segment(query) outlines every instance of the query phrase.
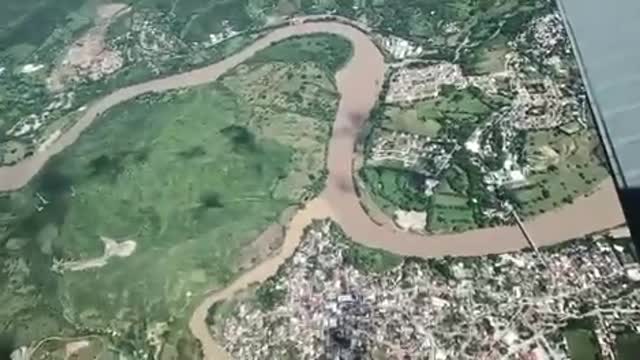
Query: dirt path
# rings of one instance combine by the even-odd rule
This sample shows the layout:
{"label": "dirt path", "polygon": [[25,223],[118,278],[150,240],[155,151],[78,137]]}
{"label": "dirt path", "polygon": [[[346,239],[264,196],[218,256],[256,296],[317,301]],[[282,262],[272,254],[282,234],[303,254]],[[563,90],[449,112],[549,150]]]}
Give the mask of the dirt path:
{"label": "dirt path", "polygon": [[[278,28],[237,54],[207,67],[121,89],[93,103],[74,126],[46,149],[15,165],[0,168],[0,191],[16,190],[25,185],[42,167],[48,159],[76,141],[79,136],[99,114],[118,104],[142,94],[199,85],[214,81],[221,75],[272,43],[292,36],[324,32],[340,35],[351,41],[354,48],[354,56],[336,76],[338,90],[341,96],[329,148],[327,161],[329,174],[325,190],[295,215],[289,225],[282,248],[279,253],[243,275],[227,287],[206,297],[194,312],[190,322],[190,327],[195,337],[201,341],[206,359],[221,359],[228,358],[224,352],[212,339],[205,323],[206,314],[211,305],[254,283],[263,281],[276,272],[278,268],[293,252],[300,240],[304,229],[312,220],[330,217],[337,221],[352,239],[367,246],[384,249],[398,254],[425,257],[448,255],[479,255],[517,250],[528,246],[519,228],[510,226],[470,231],[465,233],[427,237],[398,230],[388,218],[375,215],[376,219],[383,219],[378,225],[363,211],[356,193],[352,175],[354,171],[353,154],[358,135],[378,97],[384,76],[384,61],[382,55],[366,34],[355,28],[338,22],[298,23],[294,25]],[[577,199],[574,204],[540,216],[525,224],[537,245],[549,245],[622,224],[624,219],[612,184],[608,180],[591,196]]]}

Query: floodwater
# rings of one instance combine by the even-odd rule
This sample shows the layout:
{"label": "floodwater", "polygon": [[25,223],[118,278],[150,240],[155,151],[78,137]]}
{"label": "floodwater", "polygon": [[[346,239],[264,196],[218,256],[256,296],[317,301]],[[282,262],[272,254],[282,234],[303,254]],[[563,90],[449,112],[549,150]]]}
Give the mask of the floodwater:
{"label": "floodwater", "polygon": [[[205,323],[207,311],[213,303],[226,298],[254,283],[263,281],[275,273],[280,265],[293,253],[303,234],[303,230],[314,219],[333,218],[353,240],[367,246],[384,249],[394,253],[421,257],[479,255],[518,250],[528,245],[521,231],[514,226],[475,230],[459,234],[427,236],[404,232],[396,228],[390,219],[383,217],[380,224],[373,221],[361,206],[354,185],[354,150],[360,131],[377,99],[382,85],[385,69],[383,56],[365,33],[351,26],[337,22],[297,23],[276,29],[240,52],[215,64],[203,68],[121,89],[97,101],[86,110],[78,122],[47,149],[15,165],[0,168],[0,191],[16,190],[25,185],[42,167],[48,159],[76,141],[79,136],[99,114],[118,104],[142,94],[199,85],[214,81],[221,75],[272,43],[289,37],[314,33],[334,33],[349,39],[354,47],[353,57],[337,75],[337,86],[341,97],[328,150],[327,163],[329,174],[325,190],[296,213],[288,225],[284,243],[278,254],[244,274],[226,288],[208,295],[193,313],[190,323],[192,334],[200,340],[206,359],[228,359],[224,351],[211,337]],[[577,199],[573,204],[540,216],[526,223],[527,230],[538,245],[549,245],[622,224],[624,220],[612,183],[607,180],[593,195]]]}

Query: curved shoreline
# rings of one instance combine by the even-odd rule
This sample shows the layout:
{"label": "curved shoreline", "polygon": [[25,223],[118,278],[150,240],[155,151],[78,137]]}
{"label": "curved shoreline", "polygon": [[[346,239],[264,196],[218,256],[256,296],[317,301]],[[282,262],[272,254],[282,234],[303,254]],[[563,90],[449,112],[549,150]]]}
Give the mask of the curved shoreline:
{"label": "curved shoreline", "polygon": [[[229,70],[252,57],[256,52],[269,46],[273,43],[290,37],[318,33],[332,33],[351,40],[354,55],[335,77],[338,91],[341,95],[327,154],[328,179],[325,188],[317,198],[309,202],[295,214],[288,226],[284,243],[278,254],[242,275],[225,288],[209,295],[198,306],[191,317],[190,328],[194,336],[200,340],[206,359],[219,359],[227,357],[221,347],[214,342],[204,321],[211,305],[254,283],[263,281],[276,272],[278,268],[295,250],[302,237],[304,229],[314,219],[333,218],[354,241],[370,247],[383,249],[400,255],[430,257],[449,255],[460,256],[473,256],[519,250],[529,245],[517,225],[468,231],[463,233],[428,236],[405,232],[396,228],[391,219],[385,216],[382,224],[375,223],[361,207],[352,176],[354,172],[353,154],[358,136],[377,100],[383,82],[385,66],[383,57],[376,46],[362,30],[340,21],[299,23],[277,28],[239,52],[217,63],[202,68],[120,89],[92,103],[77,122],[46,150],[11,166],[0,167],[0,191],[16,190],[26,185],[51,158],[76,141],[80,135],[100,114],[114,106],[148,92],[158,92],[201,85],[214,81]],[[613,184],[608,179],[592,195],[576,199],[573,204],[541,215],[525,223],[528,231],[538,246],[550,245],[623,224],[624,220]]]}

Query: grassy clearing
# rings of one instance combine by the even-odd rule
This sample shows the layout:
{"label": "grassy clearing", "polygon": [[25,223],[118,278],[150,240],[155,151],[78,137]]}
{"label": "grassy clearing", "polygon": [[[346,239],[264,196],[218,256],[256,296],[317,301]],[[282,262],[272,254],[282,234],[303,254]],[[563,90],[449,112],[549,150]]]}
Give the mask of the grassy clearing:
{"label": "grassy clearing", "polygon": [[468,230],[476,227],[476,223],[475,223],[472,210],[466,206],[453,208],[447,207],[436,206],[430,210],[430,215],[429,230],[433,232],[458,232]]}
{"label": "grassy clearing", "polygon": [[640,334],[636,333],[628,333],[616,336],[616,358],[620,360],[634,360],[640,358]]}
{"label": "grassy clearing", "polygon": [[574,329],[563,332],[568,344],[570,356],[572,360],[598,360],[599,348],[595,336],[592,331],[583,329]]}
{"label": "grassy clearing", "polygon": [[597,155],[600,144],[596,135],[593,130],[584,130],[570,137],[556,130],[547,131],[531,132],[527,135],[526,156],[537,170],[530,175],[528,185],[516,191],[516,195],[522,204],[524,214],[530,216],[549,210],[563,203],[571,202],[575,198],[591,191],[608,175],[606,168],[602,165]]}
{"label": "grassy clearing", "polygon": [[442,192],[435,195],[434,203],[436,206],[449,207],[464,207],[467,205],[468,199],[465,197],[456,194],[446,193]]}
{"label": "grassy clearing", "polygon": [[[146,95],[109,110],[72,146],[51,161],[37,178],[23,191],[4,194],[0,197],[0,247],[10,243],[11,252],[0,254],[0,261],[16,265],[2,267],[0,297],[5,305],[0,316],[3,325],[19,317],[18,340],[21,344],[47,335],[64,333],[68,320],[82,327],[119,329],[125,336],[121,341],[141,347],[145,325],[175,317],[176,321],[168,348],[179,351],[184,318],[191,303],[203,290],[225,284],[235,276],[244,258],[243,249],[286,208],[323,185],[324,149],[337,103],[332,74],[321,64],[294,62],[290,64],[261,62],[238,68],[215,84],[163,94]],[[128,258],[112,258],[104,268],[81,272],[67,272],[61,276],[50,271],[53,259],[85,259],[103,254],[100,236],[137,241],[136,251]],[[273,76],[289,73],[298,80],[295,87],[285,80],[274,82]],[[303,98],[304,102],[296,102],[290,94],[296,92]],[[38,323],[37,330],[27,326]]]}
{"label": "grassy clearing", "polygon": [[[424,100],[414,104],[412,109],[415,109],[418,121],[411,124],[414,127],[420,126],[420,130],[424,132],[435,133],[440,137],[446,137],[461,143],[467,140],[476,126],[486,121],[489,117],[491,113],[497,106],[493,103],[494,99],[487,98],[477,89],[472,87],[459,90],[449,86],[442,86],[441,93],[437,98]],[[395,121],[388,115],[386,121]]]}
{"label": "grassy clearing", "polygon": [[[343,64],[313,54],[318,51],[344,54],[340,61],[347,61],[350,56],[350,45],[347,40],[331,35],[314,35],[308,41],[303,38],[294,38],[274,45],[285,54],[293,54],[291,62],[282,62],[286,58],[281,54],[274,58],[270,48],[256,54],[256,58],[244,65],[240,66],[223,79],[223,83],[249,104],[253,112],[248,123],[261,135],[293,147],[293,166],[287,177],[280,181],[274,193],[279,194],[292,194],[296,197],[310,196],[319,192],[324,185],[325,173],[319,173],[315,170],[324,167],[327,140],[330,134],[335,113],[326,109],[337,109],[338,94],[334,82],[334,70],[340,68]],[[272,58],[274,62],[266,62]]]}
{"label": "grassy clearing", "polygon": [[488,74],[501,72],[505,70],[505,57],[509,50],[506,46],[498,46],[494,48],[489,48],[483,49],[477,63],[475,64],[474,68],[474,72],[480,74]]}
{"label": "grassy clearing", "polygon": [[[442,119],[446,117],[451,117],[451,115],[457,115],[461,118],[478,121],[483,119],[475,118],[488,115],[490,109],[485,102],[480,93],[469,89],[458,90],[444,86],[441,95],[434,99],[430,99],[416,103],[415,107],[421,117],[433,119]],[[461,115],[467,115],[465,118]]]}
{"label": "grassy clearing", "polygon": [[473,216],[473,211],[468,204],[468,198],[464,191],[458,192],[455,190],[462,186],[457,182],[463,181],[459,177],[452,181],[455,185],[455,189],[446,178],[455,178],[453,176],[464,176],[465,173],[454,167],[450,169],[443,180],[435,190],[429,211],[429,222],[428,227],[430,231],[437,232],[463,231],[475,227],[475,222]]}
{"label": "grassy clearing", "polygon": [[385,107],[385,116],[381,126],[387,129],[413,133],[435,138],[437,136],[441,126],[435,119],[427,117],[424,113],[417,111],[424,108],[412,109],[414,108]]}

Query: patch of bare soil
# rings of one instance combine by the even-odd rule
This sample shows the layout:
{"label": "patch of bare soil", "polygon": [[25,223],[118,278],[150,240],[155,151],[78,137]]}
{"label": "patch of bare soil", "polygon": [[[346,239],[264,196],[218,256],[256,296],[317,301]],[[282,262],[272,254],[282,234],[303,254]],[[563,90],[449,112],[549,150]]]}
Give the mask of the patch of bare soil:
{"label": "patch of bare soil", "polygon": [[48,86],[51,91],[61,91],[66,84],[86,78],[93,80],[99,80],[105,76],[113,73],[122,67],[123,59],[119,52],[108,48],[105,42],[105,35],[109,26],[114,19],[130,11],[130,6],[114,3],[98,6],[96,25],[71,45],[58,67],[53,71],[48,79]]}
{"label": "patch of bare soil", "polygon": [[79,340],[81,341],[76,341],[67,343],[65,346],[65,358],[67,359],[71,358],[75,355],[81,350],[90,346],[90,342],[87,340]]}
{"label": "patch of bare soil", "polygon": [[54,261],[53,270],[58,272],[71,271],[81,271],[96,268],[100,268],[108,264],[109,259],[112,257],[127,257],[133,254],[137,246],[136,242],[132,240],[127,240],[120,242],[107,237],[102,236],[100,237],[104,244],[104,253],[102,256],[86,260],[66,261]]}

